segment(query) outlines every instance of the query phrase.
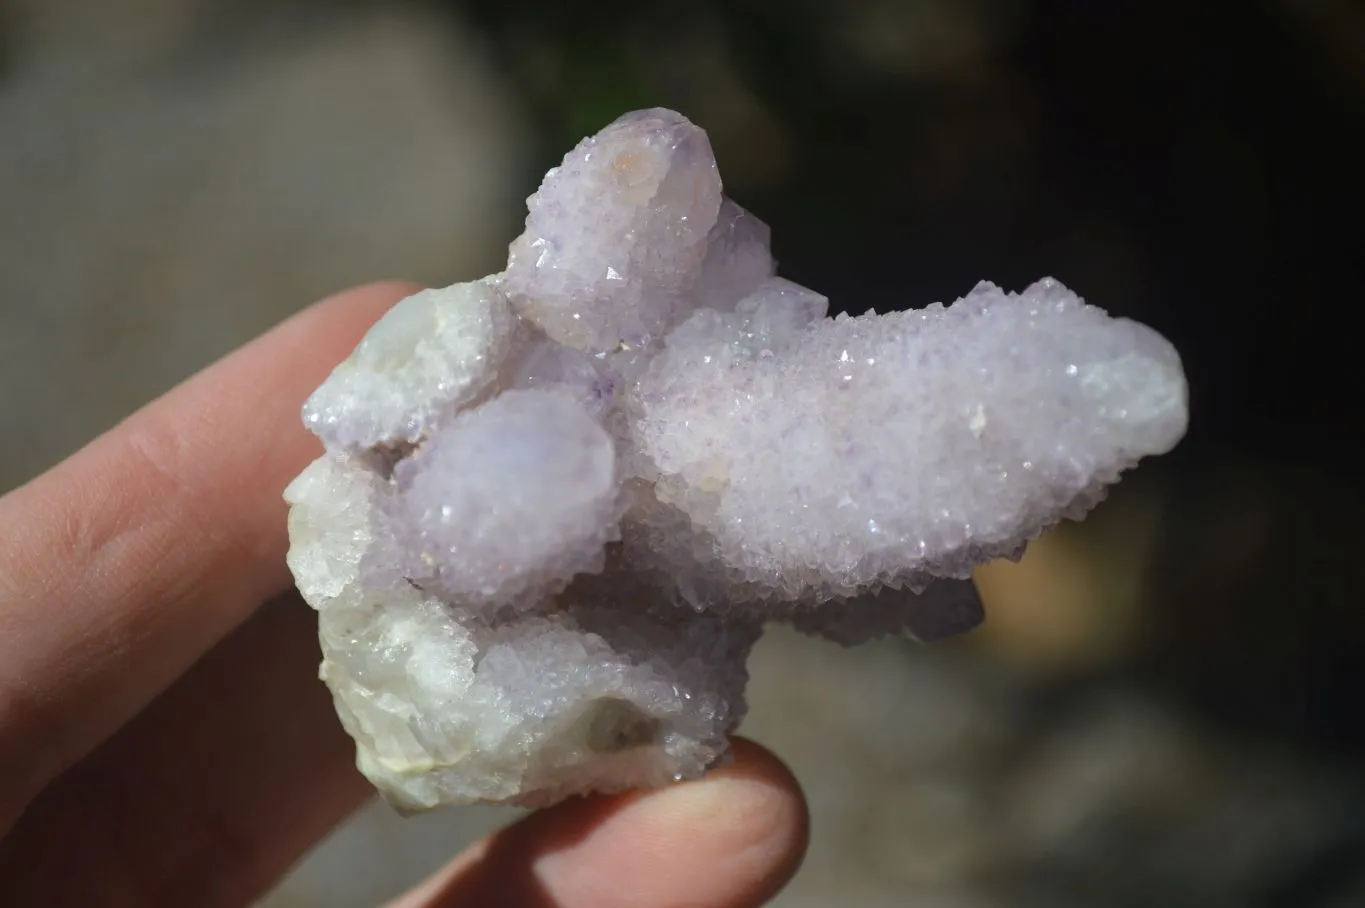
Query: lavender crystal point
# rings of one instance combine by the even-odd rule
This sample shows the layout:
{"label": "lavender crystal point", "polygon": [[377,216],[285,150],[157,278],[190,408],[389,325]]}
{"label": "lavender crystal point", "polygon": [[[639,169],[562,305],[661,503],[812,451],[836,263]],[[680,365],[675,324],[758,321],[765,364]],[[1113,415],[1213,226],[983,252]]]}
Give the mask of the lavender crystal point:
{"label": "lavender crystal point", "polygon": [[546,178],[530,200],[525,232],[511,246],[505,287],[516,308],[558,342],[594,352],[610,351],[621,343],[641,344],[660,337],[692,304],[692,292],[708,250],[708,237],[721,207],[721,182],[706,133],[675,112],[658,109],[628,114],[582,142]]}
{"label": "lavender crystal point", "polygon": [[393,537],[407,557],[404,577],[418,586],[466,608],[530,608],[567,586],[575,575],[602,570],[605,544],[615,538],[621,511],[612,438],[586,412],[576,397],[557,388],[548,390],[508,390],[480,407],[461,413],[394,469],[393,495],[385,502]]}
{"label": "lavender crystal point", "polygon": [[652,110],[628,114],[573,149],[537,190],[504,274],[413,296],[393,309],[309,399],[303,417],[328,450],[288,488],[291,569],[304,596],[319,612],[324,678],[357,748],[359,767],[391,801],[407,811],[469,801],[543,805],[576,793],[652,786],[699,775],[728,757],[728,736],[744,716],[745,661],[765,622],[777,621],[848,646],[893,633],[927,642],[970,630],[984,615],[969,575],[984,560],[1021,553],[1028,540],[1062,519],[1078,519],[1140,458],[1169,451],[1185,433],[1186,385],[1177,352],[1150,328],[1106,315],[1051,279],[1014,294],[984,283],[954,305],[830,320],[825,296],[776,276],[766,224],[725,197],[706,133],[673,111]]}

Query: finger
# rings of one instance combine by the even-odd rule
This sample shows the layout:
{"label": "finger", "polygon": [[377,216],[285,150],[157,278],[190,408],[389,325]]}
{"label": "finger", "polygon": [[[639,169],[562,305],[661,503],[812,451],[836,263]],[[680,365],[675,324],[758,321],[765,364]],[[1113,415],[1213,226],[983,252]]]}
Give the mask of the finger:
{"label": "finger", "polygon": [[353,767],[353,747],[337,722],[327,692],[317,678],[316,616],[293,594],[263,608],[130,723],[36,798],[0,847],[0,905],[89,906],[241,906],[253,903],[303,852],[372,791]]}
{"label": "finger", "polygon": [[0,781],[0,830],[4,829],[31,795],[129,718],[263,601],[287,586],[284,486],[320,449],[299,423],[300,404],[383,311],[412,289],[401,285],[381,285],[345,293],[305,311],[148,406],[55,469],[0,500]]}
{"label": "finger", "polygon": [[699,780],[653,791],[606,798],[576,799],[535,814],[474,846],[429,880],[394,903],[390,908],[559,908],[743,908],[764,904],[790,879],[804,855],[808,834],[807,808],[795,777],[773,755],[750,742],[739,740],[733,765]]}

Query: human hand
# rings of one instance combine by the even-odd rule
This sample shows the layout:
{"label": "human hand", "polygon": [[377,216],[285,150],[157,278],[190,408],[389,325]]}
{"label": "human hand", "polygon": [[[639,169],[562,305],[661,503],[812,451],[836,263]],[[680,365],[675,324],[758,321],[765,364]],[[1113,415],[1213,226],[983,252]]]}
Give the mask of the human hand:
{"label": "human hand", "polygon": [[[241,906],[261,896],[313,843],[371,794],[317,676],[314,614],[290,591],[282,489],[319,450],[299,424],[299,405],[381,313],[415,288],[381,284],[344,293],[311,308],[172,391],[40,478],[0,499],[0,859],[0,906]],[[642,794],[576,799],[534,814],[471,848],[394,906],[505,906],[583,908],[759,905],[795,871],[806,843],[806,809],[796,781],[774,756],[741,740],[734,765],[698,781]]]}

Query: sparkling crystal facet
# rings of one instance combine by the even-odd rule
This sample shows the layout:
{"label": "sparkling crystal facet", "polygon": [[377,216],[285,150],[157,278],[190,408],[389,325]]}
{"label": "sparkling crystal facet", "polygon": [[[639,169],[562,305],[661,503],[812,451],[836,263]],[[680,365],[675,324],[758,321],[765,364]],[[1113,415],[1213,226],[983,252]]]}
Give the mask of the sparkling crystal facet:
{"label": "sparkling crystal facet", "polygon": [[1106,315],[1051,279],[1012,294],[984,282],[952,306],[829,319],[826,297],[776,276],[766,225],[724,196],[706,133],[675,112],[652,109],[627,115],[578,145],[541,183],[504,274],[411,297],[392,309],[304,406],[304,420],[328,448],[288,489],[291,566],[302,594],[319,612],[324,678],[358,750],[358,766],[392,802],[407,810],[478,801],[543,805],[578,792],[658,785],[699,775],[728,756],[728,735],[744,716],[745,659],[767,620],[848,645],[893,633],[928,642],[968,630],[983,618],[969,571],[990,558],[1019,555],[1030,538],[1063,519],[1080,519],[1124,470],[1177,444],[1187,425],[1186,383],[1175,349],[1148,327]]}

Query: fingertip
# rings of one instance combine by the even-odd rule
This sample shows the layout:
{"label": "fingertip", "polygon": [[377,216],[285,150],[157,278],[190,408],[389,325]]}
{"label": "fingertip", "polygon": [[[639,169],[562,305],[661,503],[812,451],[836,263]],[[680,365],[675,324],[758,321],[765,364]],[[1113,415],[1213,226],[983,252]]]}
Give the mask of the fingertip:
{"label": "fingertip", "polygon": [[603,908],[686,905],[713,908],[748,908],[766,903],[790,880],[803,859],[808,841],[808,810],[798,781],[777,757],[751,741],[735,740],[735,761],[697,781],[617,796],[574,799],[532,815],[472,849],[395,905],[427,906],[482,904],[487,900],[533,908]]}
{"label": "fingertip", "polygon": [[810,824],[809,809],[804,792],[794,773],[776,754],[748,739],[738,738],[733,740],[735,755],[734,763],[714,774],[721,781],[746,783],[745,793],[752,806],[739,829],[740,837],[750,843],[761,863],[754,868],[764,870],[763,878],[755,877],[757,882],[772,886],[766,891],[760,886],[754,904],[762,904],[778,892],[796,872],[804,858],[809,845]]}
{"label": "fingertip", "polygon": [[[621,804],[603,825],[575,846],[547,854],[536,863],[536,873],[566,906],[668,905],[753,906],[765,904],[791,879],[804,857],[809,837],[809,815],[804,795],[794,775],[778,757],[750,740],[736,739],[733,763],[698,780],[632,796]],[[616,871],[604,877],[602,867]]]}

